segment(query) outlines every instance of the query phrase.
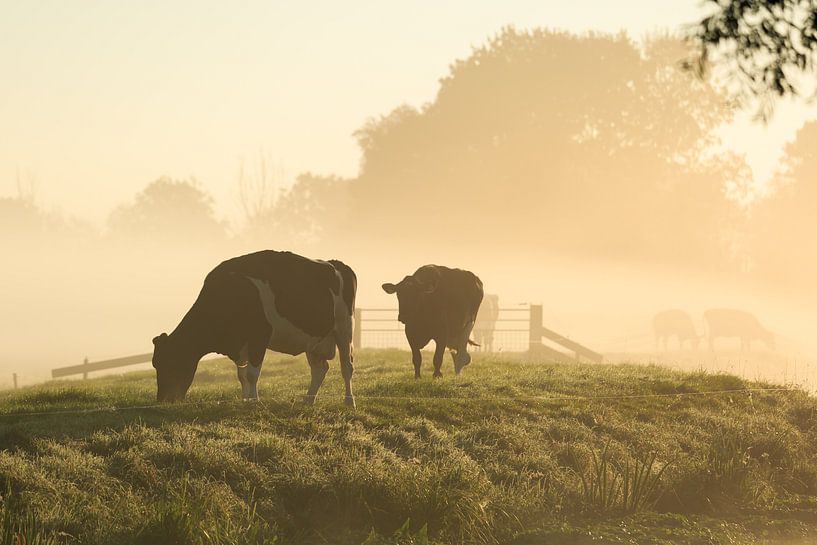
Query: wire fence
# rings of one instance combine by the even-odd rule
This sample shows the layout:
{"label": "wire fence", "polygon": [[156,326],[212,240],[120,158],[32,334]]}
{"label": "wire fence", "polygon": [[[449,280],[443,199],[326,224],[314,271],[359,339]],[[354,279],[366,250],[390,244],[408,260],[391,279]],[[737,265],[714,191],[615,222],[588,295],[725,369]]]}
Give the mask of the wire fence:
{"label": "wire fence", "polygon": [[[495,322],[477,321],[471,338],[480,339],[493,339],[489,346],[474,347],[476,351],[484,350],[518,352],[529,350],[531,333],[530,306],[500,308]],[[362,308],[356,310],[356,327],[358,331],[357,346],[365,348],[394,348],[410,350],[405,334],[405,326],[398,321],[398,308]]]}

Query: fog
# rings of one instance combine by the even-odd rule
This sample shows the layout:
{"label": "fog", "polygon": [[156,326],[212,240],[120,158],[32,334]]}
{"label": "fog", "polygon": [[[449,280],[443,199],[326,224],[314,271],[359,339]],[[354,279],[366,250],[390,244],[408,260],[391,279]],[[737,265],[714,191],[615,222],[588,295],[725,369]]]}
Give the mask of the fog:
{"label": "fog", "polygon": [[[67,210],[56,214],[39,203],[34,184],[18,173],[17,192],[0,197],[0,245],[6,258],[0,270],[1,384],[9,385],[14,372],[23,384],[46,380],[53,367],[151,351],[151,337],[172,330],[193,302],[208,271],[229,257],[265,248],[294,251],[318,259],[340,258],[354,268],[359,278],[358,307],[391,307],[397,303],[379,288],[383,282],[396,282],[426,262],[471,269],[483,280],[486,292],[499,295],[500,307],[543,304],[545,326],[606,355],[606,361],[656,363],[715,372],[724,371],[817,388],[817,342],[815,338],[817,222],[812,210],[817,194],[817,123],[806,123],[786,149],[771,182],[761,191],[753,181],[746,157],[726,151],[718,133],[737,116],[720,88],[677,69],[687,51],[674,36],[656,35],[638,43],[626,36],[505,28],[450,66],[433,100],[420,107],[399,105],[361,123],[355,136],[360,154],[359,172],[352,177],[304,172],[283,190],[263,155],[253,156],[231,185],[243,215],[226,222],[216,211],[224,208],[195,179],[183,178],[146,179],[142,190],[110,211],[103,225],[85,222]],[[699,334],[704,334],[703,311],[714,307],[751,311],[777,339],[775,351],[757,343],[743,352],[736,341],[720,340],[716,348],[656,350],[651,321],[655,313],[673,307],[689,312]]]}

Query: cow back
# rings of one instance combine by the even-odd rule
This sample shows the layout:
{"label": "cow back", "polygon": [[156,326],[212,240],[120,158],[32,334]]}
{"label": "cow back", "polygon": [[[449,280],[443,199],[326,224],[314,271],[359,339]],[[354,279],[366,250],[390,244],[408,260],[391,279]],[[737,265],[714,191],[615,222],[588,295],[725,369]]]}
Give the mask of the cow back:
{"label": "cow back", "polygon": [[259,280],[267,284],[275,295],[275,305],[278,313],[298,328],[312,336],[326,336],[334,327],[333,294],[340,294],[341,286],[335,268],[328,262],[316,261],[288,252],[277,252],[270,249],[226,260],[213,270],[208,277],[226,273],[235,273]]}

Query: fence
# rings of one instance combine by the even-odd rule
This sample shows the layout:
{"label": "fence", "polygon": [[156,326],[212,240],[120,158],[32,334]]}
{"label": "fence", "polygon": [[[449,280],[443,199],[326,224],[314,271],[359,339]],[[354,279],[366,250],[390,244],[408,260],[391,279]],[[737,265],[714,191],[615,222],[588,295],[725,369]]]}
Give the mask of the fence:
{"label": "fence", "polygon": [[[529,351],[553,361],[564,362],[578,361],[583,358],[598,363],[602,362],[603,356],[566,337],[542,326],[543,310],[542,305],[531,305],[526,307],[508,308],[500,308],[498,318],[493,329],[493,350],[513,352]],[[397,308],[357,308],[355,312],[355,325],[353,343],[356,348],[395,348],[410,349],[406,340],[403,325],[397,321]],[[52,369],[52,378],[61,378],[80,374],[87,379],[90,372],[106,370],[150,362],[152,358],[152,352],[136,355],[94,362],[89,362],[87,357],[82,364]],[[543,338],[558,346],[560,350],[543,343]]]}
{"label": "fence", "polygon": [[[529,351],[559,362],[569,362],[584,359],[599,363],[604,360],[602,355],[578,343],[543,326],[543,305],[530,305],[524,307],[500,308],[496,322],[493,328],[493,350],[513,352]],[[373,348],[394,348],[409,349],[403,325],[397,321],[397,308],[357,308],[355,312],[355,335],[353,343],[356,347]],[[550,344],[543,343],[544,337]],[[478,323],[475,331],[480,327]]]}
{"label": "fence", "polygon": [[60,378],[75,375],[82,374],[83,378],[87,379],[90,372],[112,369],[121,367],[150,362],[152,359],[152,353],[147,353],[96,362],[89,362],[87,357],[82,364],[52,369],[52,378]]}

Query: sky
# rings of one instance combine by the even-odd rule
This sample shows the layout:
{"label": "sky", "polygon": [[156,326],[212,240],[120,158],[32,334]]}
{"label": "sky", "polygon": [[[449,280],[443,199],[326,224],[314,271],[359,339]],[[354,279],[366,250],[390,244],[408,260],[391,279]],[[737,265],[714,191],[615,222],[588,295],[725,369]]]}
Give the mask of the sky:
{"label": "sky", "polygon": [[[283,186],[301,172],[355,176],[361,158],[352,133],[370,117],[384,115],[403,102],[417,107],[432,100],[452,60],[465,57],[503,26],[560,28],[576,32],[623,30],[637,38],[662,29],[677,30],[701,17],[699,0],[563,1],[524,0],[484,1],[387,1],[219,2],[212,0],[158,2],[55,1],[19,2],[0,1],[0,196],[16,195],[18,180],[33,188],[39,205],[102,224],[110,211],[160,176],[194,177],[216,200],[219,215],[235,221],[240,215],[237,178],[242,162],[251,168],[262,154],[274,165]],[[807,118],[817,117],[814,110],[798,104],[782,104],[768,127],[752,123],[748,114],[721,132],[728,148],[749,152],[756,179],[761,182],[773,171],[782,145]]]}

